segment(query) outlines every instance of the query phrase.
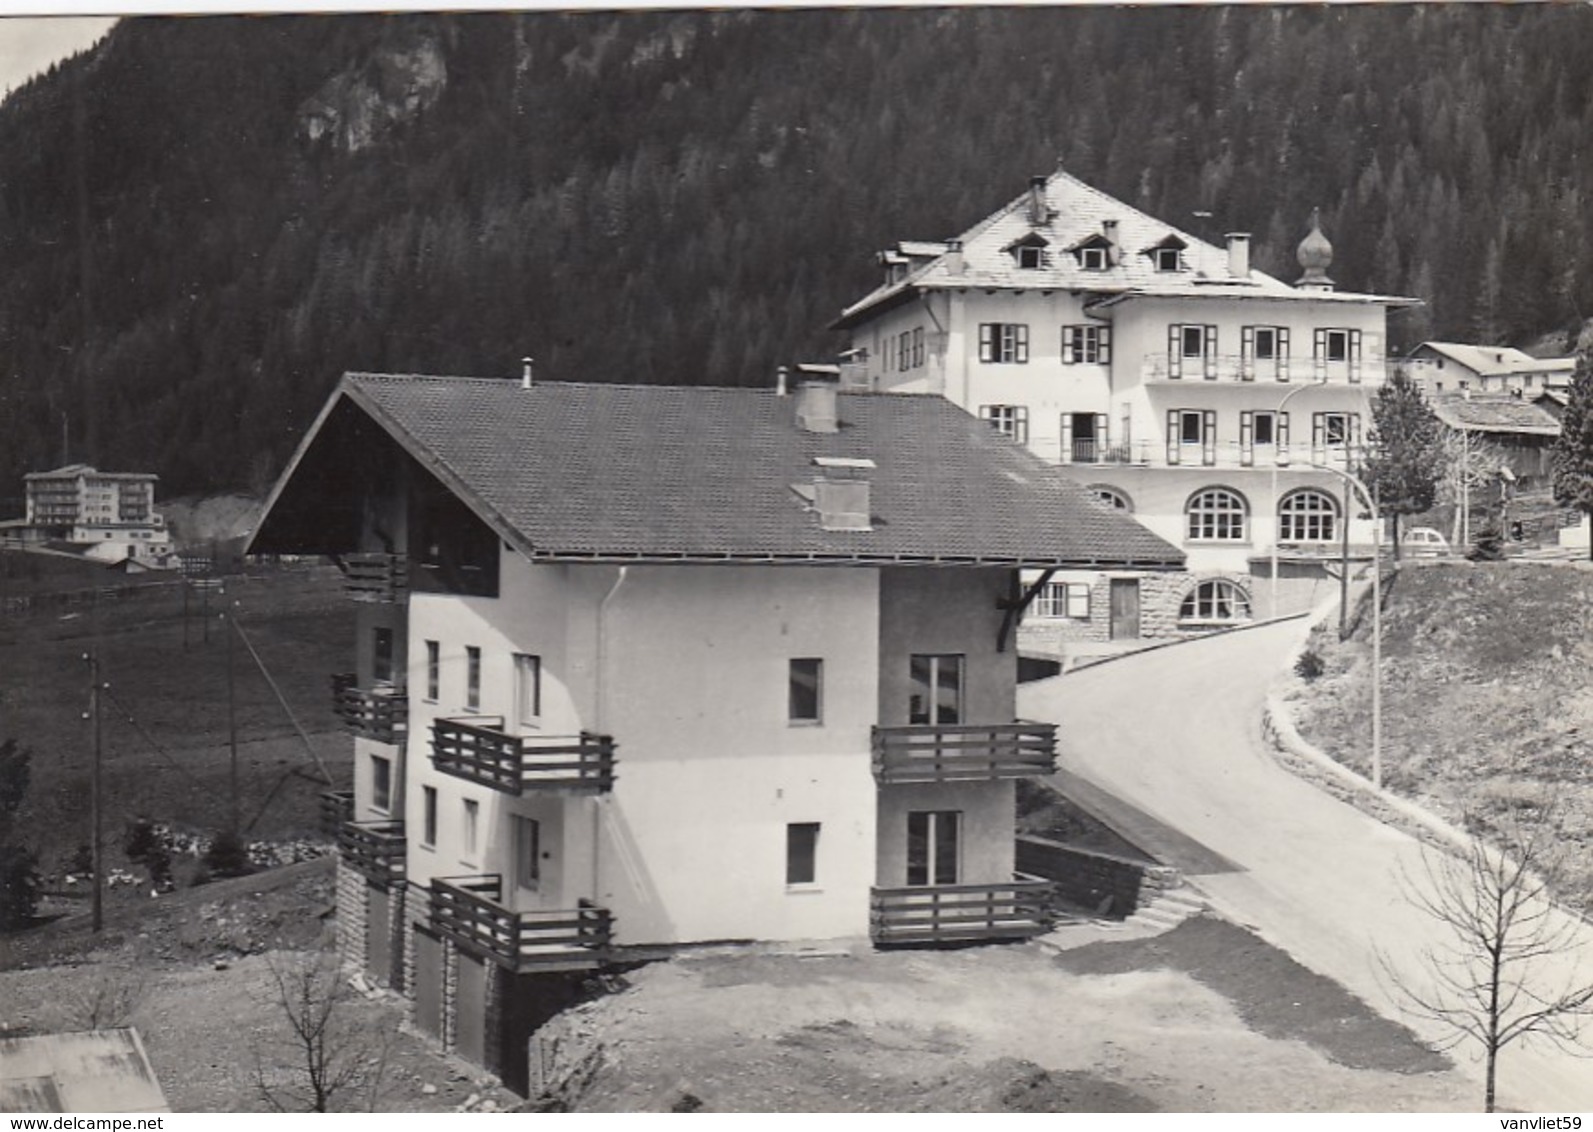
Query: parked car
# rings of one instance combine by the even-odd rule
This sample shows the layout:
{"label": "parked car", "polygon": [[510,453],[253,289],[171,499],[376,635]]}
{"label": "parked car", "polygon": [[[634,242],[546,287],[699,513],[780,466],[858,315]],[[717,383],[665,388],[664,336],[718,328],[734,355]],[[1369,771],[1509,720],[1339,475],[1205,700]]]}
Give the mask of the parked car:
{"label": "parked car", "polygon": [[1448,555],[1449,545],[1446,538],[1437,530],[1427,527],[1415,527],[1404,532],[1401,539],[1404,551],[1412,556],[1423,557]]}

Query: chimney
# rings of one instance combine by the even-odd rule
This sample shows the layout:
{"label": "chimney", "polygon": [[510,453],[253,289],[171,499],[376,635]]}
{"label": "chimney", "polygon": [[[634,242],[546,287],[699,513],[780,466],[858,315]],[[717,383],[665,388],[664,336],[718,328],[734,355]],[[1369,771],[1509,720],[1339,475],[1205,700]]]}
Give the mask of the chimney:
{"label": "chimney", "polygon": [[788,367],[784,365],[777,366],[777,374],[776,397],[784,397],[788,395],[788,379],[789,371]]}
{"label": "chimney", "polygon": [[1121,256],[1117,241],[1118,235],[1118,222],[1115,218],[1102,221],[1103,234],[1110,245],[1107,250],[1108,262],[1114,266],[1121,262]]}
{"label": "chimney", "polygon": [[1228,257],[1228,268],[1231,275],[1241,279],[1248,279],[1250,275],[1250,233],[1228,233],[1226,237]]}
{"label": "chimney", "polygon": [[1043,174],[1030,177],[1029,204],[1029,220],[1032,226],[1042,226],[1049,218],[1049,212],[1045,197],[1045,188],[1047,179]]}
{"label": "chimney", "polygon": [[955,275],[962,275],[965,270],[965,264],[963,252],[963,245],[961,239],[951,239],[946,241],[946,251],[944,255],[944,260],[948,273]]}
{"label": "chimney", "polygon": [[837,407],[838,401],[838,391],[835,383],[821,380],[808,380],[799,384],[796,408],[796,419],[798,427],[804,431],[814,433],[834,433],[839,431]]}
{"label": "chimney", "polygon": [[522,358],[522,374],[521,383],[522,389],[530,389],[533,383],[533,368],[534,362],[532,357],[527,356]]}
{"label": "chimney", "polygon": [[828,531],[872,531],[870,484],[866,475],[876,467],[874,461],[864,458],[816,457],[813,462],[820,470],[814,481],[814,506],[819,516],[821,528]]}

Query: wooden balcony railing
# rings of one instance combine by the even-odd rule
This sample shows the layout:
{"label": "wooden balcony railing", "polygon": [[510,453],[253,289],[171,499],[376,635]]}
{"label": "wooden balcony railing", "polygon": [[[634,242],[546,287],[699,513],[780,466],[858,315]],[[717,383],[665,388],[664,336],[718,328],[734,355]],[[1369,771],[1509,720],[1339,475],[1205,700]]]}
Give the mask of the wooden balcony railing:
{"label": "wooden balcony railing", "polygon": [[407,734],[408,716],[408,700],[404,691],[391,687],[363,688],[357,687],[355,674],[338,673],[331,676],[334,711],[352,734],[389,744],[402,744]]}
{"label": "wooden balcony railing", "polygon": [[406,846],[404,822],[396,820],[364,822],[345,822],[338,832],[338,847],[342,859],[368,879],[385,887],[402,883],[406,874]]}
{"label": "wooden balcony railing", "polygon": [[432,879],[430,890],[429,915],[431,927],[466,950],[492,960],[514,972],[592,969],[605,962],[612,939],[612,914],[583,900],[576,909],[514,912],[501,905],[502,878],[497,873],[478,876]]}
{"label": "wooden balcony railing", "polygon": [[876,779],[880,784],[930,783],[1021,778],[1051,774],[1056,770],[1055,724],[1020,721],[1008,724],[962,725],[919,725],[873,728],[873,766]]}
{"label": "wooden balcony railing", "polygon": [[344,587],[348,596],[358,601],[392,603],[406,601],[409,587],[408,556],[401,554],[377,553],[350,554],[343,559]]}
{"label": "wooden balcony railing", "polygon": [[1003,884],[933,886],[872,889],[871,935],[876,945],[905,945],[1030,938],[1048,932],[1054,923],[1050,909],[1051,885],[1042,881],[1014,881]]}
{"label": "wooden balcony railing", "polygon": [[353,819],[355,794],[352,790],[322,792],[320,796],[321,831],[335,840],[339,835],[344,824]]}
{"label": "wooden balcony railing", "polygon": [[583,732],[576,736],[516,736],[505,733],[502,717],[473,717],[433,720],[432,759],[437,771],[517,796],[529,791],[580,791],[603,792],[613,789],[616,744],[610,736]]}

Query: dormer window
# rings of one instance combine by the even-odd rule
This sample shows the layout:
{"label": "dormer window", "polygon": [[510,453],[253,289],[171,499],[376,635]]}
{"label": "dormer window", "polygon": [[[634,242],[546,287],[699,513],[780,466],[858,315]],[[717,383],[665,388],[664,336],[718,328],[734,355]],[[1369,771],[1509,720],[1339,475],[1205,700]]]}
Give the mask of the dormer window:
{"label": "dormer window", "polygon": [[1157,244],[1145,249],[1144,254],[1151,259],[1154,269],[1158,272],[1179,272],[1185,269],[1183,254],[1187,244],[1175,235],[1170,234]]}
{"label": "dormer window", "polygon": [[1113,245],[1109,239],[1101,235],[1095,235],[1070,249],[1076,257],[1081,269],[1088,271],[1104,271],[1113,266]]}
{"label": "dormer window", "polygon": [[1048,265],[1047,247],[1049,242],[1037,233],[1032,232],[1007,246],[1004,250],[1013,256],[1016,264],[1020,269],[1039,269]]}

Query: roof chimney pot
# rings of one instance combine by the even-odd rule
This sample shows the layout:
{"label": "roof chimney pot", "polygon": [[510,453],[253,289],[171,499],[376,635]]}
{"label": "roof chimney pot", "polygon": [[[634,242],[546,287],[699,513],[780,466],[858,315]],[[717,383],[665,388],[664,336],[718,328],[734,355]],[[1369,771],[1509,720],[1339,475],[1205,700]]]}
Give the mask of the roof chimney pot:
{"label": "roof chimney pot", "polygon": [[828,531],[872,531],[870,484],[866,475],[876,467],[872,459],[817,457],[814,462],[820,468],[813,485],[813,506],[819,517],[821,528]]}
{"label": "roof chimney pot", "polygon": [[1248,279],[1250,275],[1250,233],[1228,233],[1226,237],[1228,256],[1228,267],[1231,275],[1240,279]]}
{"label": "roof chimney pot", "polygon": [[789,371],[788,367],[784,365],[777,366],[777,373],[776,396],[785,398],[788,394],[788,381]]}
{"label": "roof chimney pot", "polygon": [[838,390],[835,383],[821,380],[806,380],[799,385],[796,408],[796,419],[798,427],[804,431],[814,433],[835,433],[839,431],[838,412]]}
{"label": "roof chimney pot", "polygon": [[534,362],[533,358],[529,356],[522,357],[522,377],[521,381],[522,389],[530,389],[533,383],[533,370]]}
{"label": "roof chimney pot", "polygon": [[1030,178],[1029,204],[1029,219],[1032,226],[1039,226],[1047,222],[1049,218],[1049,212],[1045,197],[1046,177],[1042,175],[1037,175]]}

